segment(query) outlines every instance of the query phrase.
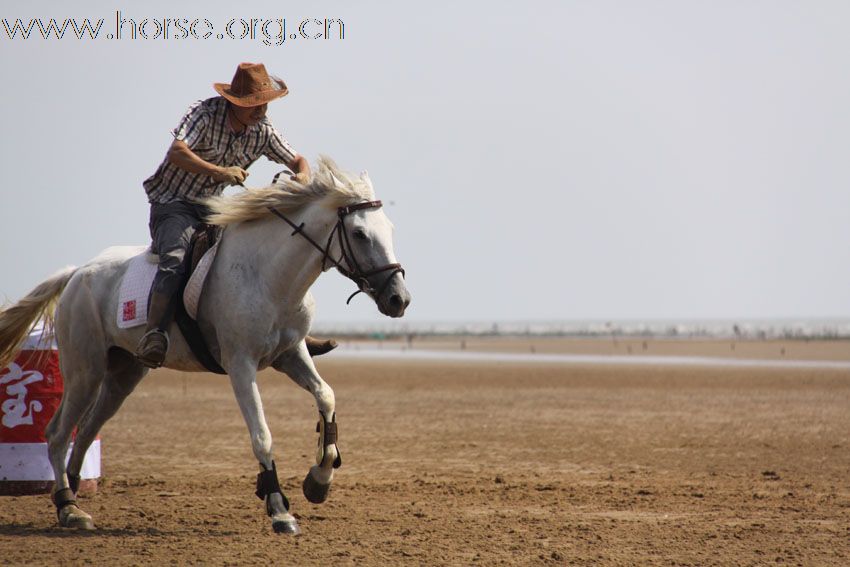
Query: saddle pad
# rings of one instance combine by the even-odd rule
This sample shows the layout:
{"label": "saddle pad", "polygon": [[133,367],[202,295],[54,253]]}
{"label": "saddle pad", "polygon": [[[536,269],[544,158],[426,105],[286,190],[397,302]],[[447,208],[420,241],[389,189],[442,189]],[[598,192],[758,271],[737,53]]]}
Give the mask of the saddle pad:
{"label": "saddle pad", "polygon": [[191,318],[197,321],[197,312],[200,298],[206,278],[216,256],[219,240],[215,245],[205,252],[191,276],[185,288],[183,296],[184,307]]}
{"label": "saddle pad", "polygon": [[[152,284],[159,265],[152,260],[158,256],[152,256],[149,249],[132,258],[121,283],[117,313],[117,324],[119,328],[126,329],[147,324],[148,300]],[[204,283],[215,258],[218,246],[217,242],[202,257],[186,285],[183,297],[184,305],[188,314],[195,320],[197,316],[197,310]]]}
{"label": "saddle pad", "polygon": [[122,280],[119,295],[117,314],[117,326],[122,329],[130,328],[146,324],[147,320],[148,302],[149,294],[153,280],[157,270],[157,263],[151,263],[147,257],[150,252],[149,249],[133,257]]}

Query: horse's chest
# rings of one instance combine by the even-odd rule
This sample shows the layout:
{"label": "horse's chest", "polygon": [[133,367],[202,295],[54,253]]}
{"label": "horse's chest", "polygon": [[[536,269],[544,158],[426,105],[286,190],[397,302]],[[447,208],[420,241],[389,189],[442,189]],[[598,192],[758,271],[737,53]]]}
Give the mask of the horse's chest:
{"label": "horse's chest", "polygon": [[302,304],[299,309],[294,309],[282,315],[274,326],[277,332],[271,334],[270,339],[267,345],[267,356],[272,360],[276,358],[281,354],[297,347],[304,339],[308,333],[311,321],[312,310]]}
{"label": "horse's chest", "polygon": [[280,329],[277,333],[269,337],[259,361],[259,367],[264,368],[270,366],[278,357],[287,352],[297,348],[306,335],[295,329]]}

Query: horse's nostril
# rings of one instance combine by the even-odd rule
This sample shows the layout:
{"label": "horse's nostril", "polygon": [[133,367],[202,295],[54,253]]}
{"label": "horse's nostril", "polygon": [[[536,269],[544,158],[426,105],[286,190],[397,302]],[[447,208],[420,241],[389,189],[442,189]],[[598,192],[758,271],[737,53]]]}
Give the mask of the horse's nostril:
{"label": "horse's nostril", "polygon": [[390,300],[390,304],[395,307],[399,306],[403,304],[401,297],[397,294],[395,294],[391,296]]}

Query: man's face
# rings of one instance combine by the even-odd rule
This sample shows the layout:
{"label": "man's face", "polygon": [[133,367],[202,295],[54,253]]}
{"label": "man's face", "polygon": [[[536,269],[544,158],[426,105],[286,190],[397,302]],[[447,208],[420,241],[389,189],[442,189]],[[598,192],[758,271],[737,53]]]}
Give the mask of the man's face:
{"label": "man's face", "polygon": [[259,123],[266,115],[268,103],[252,107],[240,107],[232,104],[232,109],[235,115],[240,122],[249,126]]}

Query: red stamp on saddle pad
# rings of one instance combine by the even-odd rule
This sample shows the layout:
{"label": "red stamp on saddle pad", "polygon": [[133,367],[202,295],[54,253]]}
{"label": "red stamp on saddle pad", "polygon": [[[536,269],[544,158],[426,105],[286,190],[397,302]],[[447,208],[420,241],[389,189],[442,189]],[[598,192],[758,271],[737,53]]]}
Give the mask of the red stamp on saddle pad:
{"label": "red stamp on saddle pad", "polygon": [[136,319],[136,300],[132,300],[124,302],[123,307],[123,313],[122,315],[123,321],[130,321]]}

